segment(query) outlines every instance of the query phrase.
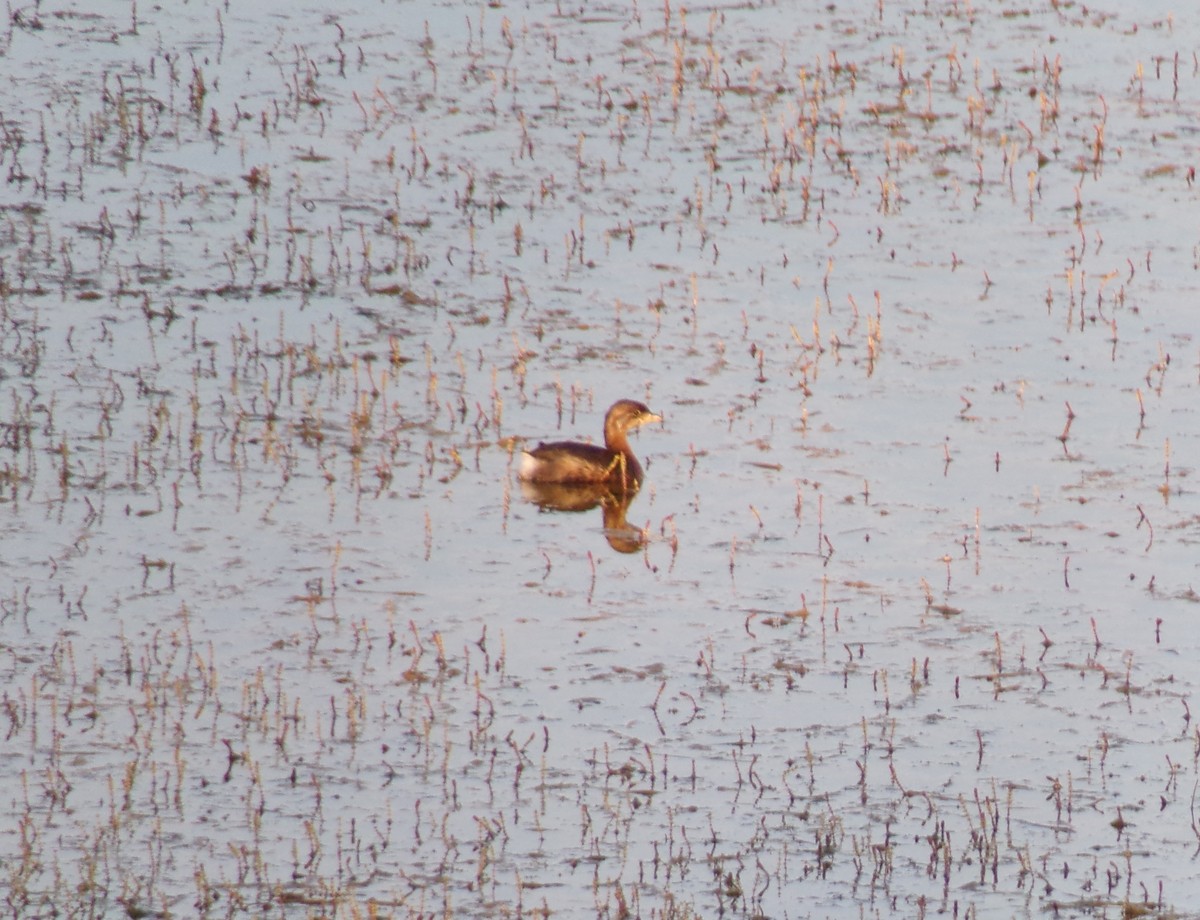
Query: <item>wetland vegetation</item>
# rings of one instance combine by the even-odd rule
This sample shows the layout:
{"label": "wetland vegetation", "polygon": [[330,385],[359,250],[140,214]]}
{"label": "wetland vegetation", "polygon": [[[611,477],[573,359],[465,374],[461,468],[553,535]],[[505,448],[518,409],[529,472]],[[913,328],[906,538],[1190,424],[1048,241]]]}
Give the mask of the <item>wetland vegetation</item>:
{"label": "wetland vegetation", "polygon": [[[1200,233],[1196,181],[1200,29],[1164,2],[663,2],[240,4],[9,6],[0,47],[0,530],[0,902],[7,917],[772,917],[1184,917],[1200,902],[1200,728],[1192,722],[1197,603]],[[647,476],[636,496],[526,496],[515,474],[522,447],[593,431],[617,397],[640,399],[665,418],[632,439]]]}

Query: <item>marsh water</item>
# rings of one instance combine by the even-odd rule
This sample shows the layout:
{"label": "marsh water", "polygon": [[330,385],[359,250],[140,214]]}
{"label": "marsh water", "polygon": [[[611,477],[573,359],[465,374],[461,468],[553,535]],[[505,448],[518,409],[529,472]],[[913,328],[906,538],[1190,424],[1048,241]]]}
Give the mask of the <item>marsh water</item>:
{"label": "marsh water", "polygon": [[[0,46],[0,682],[0,894],[8,917],[1194,917],[1200,893],[1197,575],[1200,327],[1200,62],[1195,18],[1167,3],[737,2],[233,4],[190,2],[10,7]],[[648,478],[629,506],[559,511],[532,500],[514,478],[519,450],[542,439],[599,438],[605,408],[621,396],[643,400],[665,418],[633,439]]]}

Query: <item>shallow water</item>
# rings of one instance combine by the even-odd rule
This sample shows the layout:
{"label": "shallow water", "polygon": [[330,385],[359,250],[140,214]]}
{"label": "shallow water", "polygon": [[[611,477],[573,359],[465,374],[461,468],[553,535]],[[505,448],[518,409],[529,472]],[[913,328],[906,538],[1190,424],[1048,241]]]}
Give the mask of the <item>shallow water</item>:
{"label": "shallow water", "polygon": [[[1196,30],[1168,5],[765,4],[458,5],[412,2],[364,7],[20,8],[4,36],[0,274],[0,645],[1,879],[8,914],[321,916],[1187,916],[1195,903],[1200,735],[1193,724],[1197,437]],[[523,497],[513,466],[524,440],[596,436],[610,401],[641,398],[666,417],[634,438],[648,480],[625,514],[640,545],[606,527],[601,511],[546,512]]]}

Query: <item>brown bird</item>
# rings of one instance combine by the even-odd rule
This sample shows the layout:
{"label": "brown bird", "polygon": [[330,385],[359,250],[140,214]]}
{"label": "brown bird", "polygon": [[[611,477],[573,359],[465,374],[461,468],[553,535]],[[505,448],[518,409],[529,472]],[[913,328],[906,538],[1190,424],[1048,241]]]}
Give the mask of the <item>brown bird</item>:
{"label": "brown bird", "polygon": [[606,413],[604,431],[605,446],[571,441],[543,443],[532,450],[523,452],[517,478],[536,483],[591,484],[602,483],[619,490],[636,490],[642,481],[643,471],[628,442],[627,433],[640,426],[662,420],[661,416],[652,412],[645,404],[624,398],[616,403]]}

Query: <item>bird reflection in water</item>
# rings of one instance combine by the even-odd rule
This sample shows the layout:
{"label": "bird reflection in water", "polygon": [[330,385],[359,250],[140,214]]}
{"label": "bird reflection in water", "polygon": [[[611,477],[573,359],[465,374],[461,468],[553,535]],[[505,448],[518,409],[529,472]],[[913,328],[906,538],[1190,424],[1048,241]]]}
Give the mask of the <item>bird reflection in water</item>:
{"label": "bird reflection in water", "polygon": [[605,538],[613,550],[622,553],[636,553],[648,542],[645,531],[629,524],[626,519],[628,508],[636,496],[638,489],[615,490],[603,484],[575,484],[545,483],[521,480],[522,497],[547,511],[570,512],[585,512],[597,507],[601,508]]}

